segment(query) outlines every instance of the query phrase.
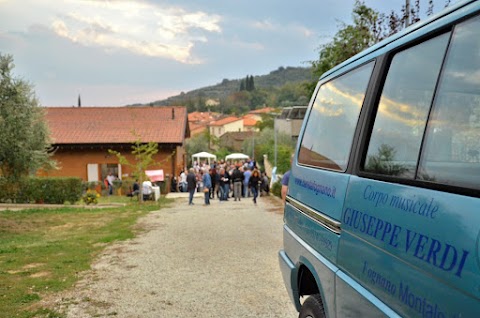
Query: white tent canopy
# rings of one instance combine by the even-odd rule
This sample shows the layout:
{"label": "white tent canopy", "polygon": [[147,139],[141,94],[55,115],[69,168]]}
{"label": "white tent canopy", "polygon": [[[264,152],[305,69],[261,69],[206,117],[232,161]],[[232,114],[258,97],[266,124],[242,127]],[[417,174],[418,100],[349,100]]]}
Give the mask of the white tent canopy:
{"label": "white tent canopy", "polygon": [[235,160],[248,159],[249,157],[250,156],[240,153],[233,153],[228,155],[224,158],[227,160]]}
{"label": "white tent canopy", "polygon": [[198,161],[200,164],[200,160],[203,159],[207,159],[208,164],[210,165],[210,163],[211,159],[216,160],[216,155],[208,153],[209,152],[201,152],[192,155],[192,161]]}

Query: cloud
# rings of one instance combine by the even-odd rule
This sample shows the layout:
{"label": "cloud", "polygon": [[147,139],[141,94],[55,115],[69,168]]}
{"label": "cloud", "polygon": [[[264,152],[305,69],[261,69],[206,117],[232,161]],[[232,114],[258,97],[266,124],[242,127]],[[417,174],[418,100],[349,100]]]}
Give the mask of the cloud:
{"label": "cloud", "polygon": [[308,38],[315,34],[314,31],[305,26],[293,23],[282,24],[280,23],[276,23],[268,19],[261,21],[255,21],[251,24],[253,28],[261,31],[270,32],[274,32],[282,34],[288,33],[292,33],[296,35],[296,36],[300,36]]}
{"label": "cloud", "polygon": [[263,20],[265,21],[257,21],[253,22],[253,27],[257,29],[270,31],[276,29],[276,26],[272,22],[268,20]]}
{"label": "cloud", "polygon": [[[183,63],[194,64],[202,62],[191,54],[196,42],[207,42],[207,33],[221,33],[220,23],[221,19],[218,15],[211,15],[204,12],[188,12],[180,8],[174,7],[157,6],[143,2],[122,0],[117,1],[67,0],[57,11],[49,26],[57,35],[85,46],[95,46],[104,48],[106,51],[127,50],[140,55],[170,59]],[[44,1],[45,6],[48,1]]]}

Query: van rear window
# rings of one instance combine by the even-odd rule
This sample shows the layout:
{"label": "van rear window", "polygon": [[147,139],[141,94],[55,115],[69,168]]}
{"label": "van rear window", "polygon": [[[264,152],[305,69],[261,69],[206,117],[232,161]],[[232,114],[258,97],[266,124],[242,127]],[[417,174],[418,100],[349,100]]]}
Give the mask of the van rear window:
{"label": "van rear window", "polygon": [[426,135],[424,149],[420,163],[418,179],[439,183],[471,188],[480,189],[480,17],[458,25],[454,31],[452,40],[441,77]]}

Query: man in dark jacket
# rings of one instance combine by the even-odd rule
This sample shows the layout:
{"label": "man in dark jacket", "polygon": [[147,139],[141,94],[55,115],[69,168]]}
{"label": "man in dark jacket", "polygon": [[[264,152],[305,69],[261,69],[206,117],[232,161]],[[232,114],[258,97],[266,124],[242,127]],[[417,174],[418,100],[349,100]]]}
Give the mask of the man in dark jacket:
{"label": "man in dark jacket", "polygon": [[196,188],[197,182],[195,173],[193,168],[190,168],[187,177],[187,189],[189,193],[189,205],[193,205],[193,198]]}
{"label": "man in dark jacket", "polygon": [[235,200],[233,201],[240,201],[242,194],[242,188],[244,177],[243,172],[239,169],[239,165],[238,164],[232,174],[233,185],[234,191],[234,196]]}

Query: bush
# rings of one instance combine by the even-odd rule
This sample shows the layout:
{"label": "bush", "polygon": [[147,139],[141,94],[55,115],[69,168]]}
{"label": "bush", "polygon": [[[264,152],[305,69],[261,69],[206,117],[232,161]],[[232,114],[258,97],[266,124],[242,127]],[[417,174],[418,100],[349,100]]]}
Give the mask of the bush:
{"label": "bush", "polygon": [[122,191],[122,194],[127,194],[132,192],[133,190],[133,186],[134,180],[130,179],[125,179],[121,181],[121,185],[120,187]]}
{"label": "bush", "polygon": [[98,202],[98,198],[101,196],[94,190],[88,190],[82,197],[83,202],[88,205],[91,204],[97,204]]}
{"label": "bush", "polygon": [[80,200],[83,192],[83,186],[81,178],[51,178],[29,177],[21,181],[17,184],[11,184],[4,178],[0,178],[0,202],[32,203],[63,204],[68,201],[72,204]]}
{"label": "bush", "polygon": [[272,194],[281,198],[281,189],[282,187],[281,180],[279,180],[272,184],[271,192]]}

